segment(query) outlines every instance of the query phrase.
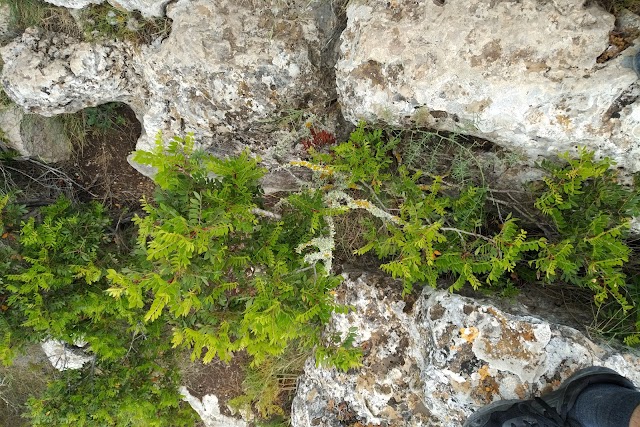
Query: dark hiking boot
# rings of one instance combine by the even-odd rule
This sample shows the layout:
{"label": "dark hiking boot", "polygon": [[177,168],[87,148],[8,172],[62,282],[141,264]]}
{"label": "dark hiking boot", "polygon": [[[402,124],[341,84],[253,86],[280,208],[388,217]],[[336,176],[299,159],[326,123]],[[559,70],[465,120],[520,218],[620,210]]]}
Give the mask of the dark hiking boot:
{"label": "dark hiking boot", "polygon": [[568,419],[568,414],[575,404],[578,396],[588,386],[596,384],[611,384],[621,386],[626,388],[635,389],[634,383],[610,369],[602,367],[590,367],[579,370],[561,384],[557,390],[539,398],[528,400],[508,400],[498,401],[479,409],[468,418],[463,427],[582,427],[579,423]]}

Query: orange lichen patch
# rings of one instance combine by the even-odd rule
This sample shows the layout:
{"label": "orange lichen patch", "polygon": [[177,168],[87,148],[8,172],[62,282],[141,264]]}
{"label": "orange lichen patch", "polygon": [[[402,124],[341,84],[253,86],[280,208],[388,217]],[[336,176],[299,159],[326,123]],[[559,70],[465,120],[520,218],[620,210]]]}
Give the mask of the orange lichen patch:
{"label": "orange lichen patch", "polygon": [[506,355],[522,359],[529,359],[534,356],[528,349],[523,346],[524,342],[534,342],[536,338],[534,331],[531,325],[519,322],[516,328],[509,324],[506,318],[491,308],[487,311],[494,316],[500,322],[501,326],[500,337],[494,341],[486,339],[484,341],[486,352],[493,357],[500,358]]}
{"label": "orange lichen patch", "polygon": [[477,387],[472,390],[472,396],[480,401],[485,403],[489,403],[493,401],[496,394],[499,394],[499,385],[494,377],[488,375],[484,380],[480,381]]}
{"label": "orange lichen patch", "polygon": [[487,365],[483,365],[478,371],[479,377],[480,375],[480,380],[483,381],[489,376],[490,376],[489,370],[489,366]]}
{"label": "orange lichen patch", "polygon": [[563,127],[568,130],[571,128],[572,122],[570,118],[566,115],[557,114],[556,117],[557,122]]}
{"label": "orange lichen patch", "polygon": [[471,343],[478,337],[479,333],[479,332],[478,328],[474,327],[471,327],[467,328],[461,328],[460,330],[460,334],[463,339],[469,343]]}

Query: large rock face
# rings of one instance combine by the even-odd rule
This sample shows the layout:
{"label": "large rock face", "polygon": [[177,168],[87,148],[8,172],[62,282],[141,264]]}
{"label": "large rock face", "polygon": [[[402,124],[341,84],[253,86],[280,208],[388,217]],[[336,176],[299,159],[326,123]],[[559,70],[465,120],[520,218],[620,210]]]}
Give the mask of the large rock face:
{"label": "large rock face", "polygon": [[313,24],[312,10],[305,7],[308,2],[293,2],[290,7],[282,8],[277,1],[259,8],[246,7],[234,1],[211,2],[204,0],[179,2],[169,9],[168,16],[173,19],[172,35],[158,48],[147,48],[143,55],[145,78],[148,88],[148,108],[143,117],[143,128],[151,138],[161,129],[171,134],[193,132],[199,141],[210,141],[216,138],[242,140],[259,144],[264,135],[260,122],[272,118],[274,114],[287,108],[308,107],[307,101],[322,102],[328,99],[319,84],[318,65],[312,62],[318,59],[326,39]]}
{"label": "large rock face", "polygon": [[356,425],[459,427],[473,410],[496,400],[527,398],[555,388],[574,371],[582,367],[600,365],[611,367],[640,385],[640,358],[630,354],[622,354],[595,344],[575,329],[547,322],[534,317],[509,314],[489,304],[441,291],[426,289],[411,308],[398,297],[399,284],[375,274],[364,275],[346,280],[340,292],[344,303],[355,306],[355,311],[346,315],[334,315],[330,330],[346,334],[350,327],[357,327],[357,345],[364,349],[364,366],[344,374],[332,369],[316,368],[312,360],[308,362],[293,404],[292,423],[294,427]]}
{"label": "large rock face", "polygon": [[477,135],[509,148],[518,148],[533,156],[572,149],[578,144],[586,145],[602,154],[610,155],[622,165],[634,171],[640,170],[640,109],[635,101],[640,93],[635,72],[625,66],[636,49],[629,49],[620,56],[604,64],[597,64],[596,59],[608,46],[610,32],[614,27],[614,17],[594,4],[586,7],[583,0],[538,1],[454,0],[441,1],[377,0],[351,1],[347,8],[348,24],[342,35],[341,58],[337,66],[337,85],[345,117],[353,121],[387,122],[397,126],[417,125]]}
{"label": "large rock face", "polygon": [[[415,2],[408,0],[363,0],[347,5],[347,26],[341,37],[341,53],[335,76],[331,68],[338,57],[332,46],[342,28],[334,2],[297,0],[290,2],[271,0],[255,8],[250,2],[191,0],[179,0],[166,6],[166,15],[173,19],[173,30],[168,40],[138,49],[125,43],[88,44],[31,30],[1,51],[6,65],[1,79],[11,98],[28,110],[49,116],[115,100],[128,103],[142,122],[144,131],[138,147],[148,149],[159,130],[167,137],[192,131],[203,145],[217,144],[220,154],[236,148],[238,142],[262,148],[277,144],[280,136],[265,136],[263,123],[286,109],[320,110],[338,97],[345,117],[351,121],[387,122],[402,127],[415,125],[476,135],[533,157],[574,149],[579,144],[613,158],[631,171],[640,171],[640,112],[636,100],[640,94],[636,73],[629,67],[633,47],[602,65],[595,60],[607,49],[615,18],[594,4],[585,8],[583,0],[535,1],[456,0]],[[111,0],[121,8],[148,10],[148,14],[163,13],[166,2],[150,0]],[[51,0],[56,3],[75,7],[94,0]]]}
{"label": "large rock face", "polygon": [[[132,11],[136,10],[140,11],[143,16],[148,17],[157,17],[164,16],[164,12],[165,6],[172,0],[109,0],[110,4],[117,8],[124,9]],[[104,0],[44,0],[57,6],[65,7],[75,9],[79,9],[94,4],[100,4],[104,2]]]}
{"label": "large rock face", "polygon": [[68,36],[44,32],[35,28],[28,28],[20,38],[2,48],[1,52],[4,63],[2,81],[6,93],[26,111],[47,116],[78,111],[84,108],[114,101],[134,103],[143,84],[132,45],[124,42],[107,42],[103,44],[81,43]]}
{"label": "large rock face", "polygon": [[[181,0],[168,7],[167,16],[174,20],[171,36],[161,43],[137,48],[126,42],[81,43],[66,36],[28,29],[23,36],[3,48],[1,52],[5,64],[1,80],[8,95],[27,111],[47,115],[74,112],[86,107],[116,101],[128,103],[142,122],[143,132],[138,148],[150,148],[159,131],[167,138],[193,131],[197,141],[205,145],[243,142],[258,146],[274,145],[274,141],[265,137],[264,122],[285,109],[323,107],[336,97],[334,81],[325,77],[331,72],[331,43],[338,22],[331,6],[320,0],[310,3],[305,0],[285,3],[275,0],[256,9],[249,2],[194,0]],[[233,143],[220,151],[234,149]]]}

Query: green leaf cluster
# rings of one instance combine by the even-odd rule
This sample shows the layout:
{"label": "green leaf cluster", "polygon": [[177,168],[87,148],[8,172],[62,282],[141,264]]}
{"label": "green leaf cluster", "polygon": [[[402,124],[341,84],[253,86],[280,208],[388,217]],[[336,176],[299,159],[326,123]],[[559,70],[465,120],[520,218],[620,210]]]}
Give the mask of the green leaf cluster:
{"label": "green leaf cluster", "polygon": [[[119,253],[112,242],[111,221],[100,204],[74,206],[66,199],[27,214],[6,195],[0,196],[0,358],[9,363],[23,344],[53,338],[67,342],[87,341],[95,362],[79,371],[65,373],[50,386],[44,398],[30,401],[33,425],[167,426],[191,425],[193,413],[184,409],[177,393],[178,375],[173,362],[177,349],[189,349],[194,360],[229,360],[235,352],[246,351],[252,362],[243,403],[255,405],[264,417],[279,414],[275,402],[283,388],[281,362],[290,354],[308,354],[314,349],[317,362],[346,370],[359,366],[361,353],[355,345],[356,331],[322,338],[322,332],[332,313],[346,313],[349,308],[335,303],[335,290],[342,280],[330,271],[336,231],[333,219],[353,209],[364,209],[371,215],[362,223],[364,243],[355,253],[374,253],[381,261],[381,269],[404,282],[404,294],[423,284],[437,286],[445,281],[452,292],[468,284],[476,289],[509,285],[509,277],[525,270],[540,281],[558,280],[590,289],[599,305],[611,297],[625,311],[638,310],[638,281],[629,282],[625,269],[632,251],[627,242],[631,218],[640,214],[638,190],[620,184],[609,159],[596,160],[593,154],[582,150],[577,160],[565,155],[565,164],[545,162],[540,166],[547,172],[534,205],[540,216],[550,219],[553,230],[544,237],[522,227],[512,214],[496,219],[489,216],[490,189],[466,179],[451,184],[444,175],[435,175],[406,164],[395,153],[401,142],[397,134],[360,125],[346,142],[333,147],[329,153],[312,153],[312,162],[293,163],[317,171],[315,185],[280,200],[275,206],[264,197],[259,182],[267,171],[246,151],[224,160],[198,149],[192,137],[174,138],[165,145],[159,136],[154,150],[135,152],[134,161],[153,167],[158,188],[153,198],[142,202],[144,214],[134,217],[137,237],[132,253]],[[640,321],[636,333],[628,334],[627,344],[638,344]]]}
{"label": "green leaf cluster", "polygon": [[192,138],[174,138],[165,150],[160,139],[154,152],[137,152],[133,160],[157,168],[155,179],[160,188],[153,201],[144,203],[145,216],[134,219],[139,228],[138,246],[139,260],[124,271],[109,270],[109,277],[113,284],[108,293],[119,299],[125,299],[130,307],[146,309],[145,322],[162,321],[172,326],[174,347],[183,346],[191,349],[193,358],[202,358],[205,363],[216,357],[228,361],[235,351],[246,350],[256,364],[283,353],[288,344],[300,340],[311,346],[318,343],[322,325],[327,322],[332,312],[345,310],[333,302],[331,291],[341,282],[340,278],[326,273],[320,265],[307,266],[295,249],[324,228],[318,216],[306,210],[303,214],[310,222],[308,230],[301,232],[300,209],[311,209],[319,201],[300,195],[293,197],[280,220],[259,214],[264,207],[259,181],[265,172],[247,151],[229,159],[220,159],[195,149]]}
{"label": "green leaf cluster", "polygon": [[121,360],[86,365],[81,369],[64,371],[53,381],[49,384],[43,396],[30,399],[28,416],[34,427],[42,426],[159,427],[180,427],[193,426],[198,416],[182,401],[176,386],[179,382],[179,374],[170,354],[165,354],[162,344],[148,336],[133,343],[129,354]]}
{"label": "green leaf cluster", "polygon": [[594,292],[595,301],[601,305],[610,295],[626,310],[633,307],[634,303],[625,297],[626,277],[622,267],[628,262],[631,250],[625,240],[629,233],[631,218],[640,214],[640,194],[637,189],[619,184],[616,172],[612,168],[614,162],[608,158],[594,160],[594,153],[582,149],[576,159],[564,154],[565,165],[557,164],[548,161],[542,162],[541,166],[548,174],[544,179],[545,189],[535,202],[535,207],[552,219],[558,234],[556,241],[547,245],[533,262],[538,272],[548,281],[557,277],[569,283],[589,288]]}
{"label": "green leaf cluster", "polygon": [[568,284],[585,287],[593,291],[595,304],[600,305],[612,297],[625,312],[638,306],[637,297],[630,298],[625,267],[632,251],[627,242],[631,219],[640,213],[640,194],[637,187],[621,185],[613,168],[614,164],[608,157],[596,161],[594,154],[582,149],[577,159],[563,154],[564,163],[544,161],[540,166],[546,173],[533,208],[551,220],[553,232],[543,237],[521,228],[517,218],[510,214],[491,227],[488,215],[488,188],[475,185],[469,180],[454,184],[445,181],[445,176],[433,175],[405,165],[393,151],[398,143],[397,133],[384,134],[382,130],[368,130],[362,123],[348,141],[333,148],[329,154],[315,155],[312,161],[323,170],[333,170],[335,174],[323,177],[318,187],[349,192],[355,197],[364,197],[358,206],[368,210],[376,219],[367,221],[366,244],[354,252],[359,256],[372,251],[383,261],[381,268],[392,276],[403,280],[405,293],[410,292],[415,284],[438,285],[440,279],[446,279],[450,290],[460,290],[466,283],[475,288],[508,285],[510,276],[533,269],[533,276],[542,281],[560,280]]}
{"label": "green leaf cluster", "polygon": [[161,373],[162,381],[154,383],[148,373],[159,371],[159,361],[171,359],[162,356],[167,340],[161,328],[149,328],[139,322],[142,313],[107,295],[108,282],[106,276],[107,269],[115,267],[123,261],[111,241],[110,220],[102,206],[96,203],[75,206],[63,198],[28,215],[28,219],[22,221],[17,234],[15,213],[24,211],[20,208],[12,208],[7,196],[0,198],[3,209],[0,216],[4,225],[1,251],[7,255],[0,263],[0,353],[5,364],[9,364],[26,344],[53,338],[68,343],[85,342],[94,359],[90,367],[78,372],[65,372],[60,379],[50,384],[44,397],[30,399],[31,410],[26,415],[34,425],[61,426],[114,426],[137,425],[174,426],[172,419],[190,417],[177,392],[178,380],[175,372],[171,374]]}
{"label": "green leaf cluster", "polygon": [[[309,262],[309,251],[320,243],[330,223],[325,219],[342,211],[324,206],[321,194],[310,192],[295,194],[282,203],[282,214],[273,214],[266,209],[259,181],[266,171],[246,152],[223,160],[197,149],[191,137],[172,139],[165,148],[160,136],[153,152],[136,152],[134,160],[155,168],[158,188],[153,200],[142,200],[144,213],[132,220],[138,232],[133,253],[117,253],[110,230],[110,220],[100,204],[74,206],[64,198],[23,220],[9,263],[3,264],[2,305],[0,352],[8,363],[21,344],[53,338],[69,343],[86,341],[96,360],[89,371],[64,374],[66,378],[52,384],[46,398],[32,401],[31,417],[36,425],[175,425],[168,420],[182,410],[176,393],[177,377],[168,375],[172,380],[159,388],[149,380],[166,354],[177,353],[162,346],[190,349],[192,358],[229,360],[235,351],[247,351],[254,367],[271,362],[293,344],[309,354],[316,345],[340,356],[340,363],[355,366],[361,357],[353,342],[322,344],[322,328],[333,312],[348,311],[334,301],[334,291],[342,277],[331,275],[320,262]],[[8,198],[2,197],[3,224],[9,219]],[[274,403],[261,397],[261,407],[272,408]],[[133,405],[144,397],[155,405]],[[322,358],[328,363],[337,362],[338,356]],[[95,396],[86,394],[89,386]]]}
{"label": "green leaf cluster", "polygon": [[347,180],[346,187],[353,187],[359,184],[370,185],[377,193],[385,181],[390,180],[389,168],[393,161],[392,150],[400,143],[399,139],[386,137],[382,129],[368,130],[363,122],[351,134],[349,140],[332,148],[330,155],[315,153],[311,154],[317,163],[327,163],[332,165],[336,171],[343,172]]}
{"label": "green leaf cluster", "polygon": [[[502,281],[506,273],[513,272],[517,264],[525,258],[528,252],[535,251],[547,244],[544,238],[528,239],[526,232],[518,227],[516,218],[508,217],[499,230],[490,233],[485,227],[487,220],[485,205],[487,190],[469,183],[452,190],[442,176],[426,176],[419,170],[411,170],[405,165],[393,161],[392,149],[399,143],[393,135],[385,139],[381,130],[368,131],[362,123],[352,135],[351,140],[334,148],[333,153],[314,159],[348,176],[333,178],[334,185],[342,185],[345,190],[352,189],[365,193],[378,209],[395,214],[393,220],[385,220],[382,227],[376,222],[371,223],[365,235],[367,243],[355,252],[360,256],[372,250],[384,262],[381,266],[382,270],[403,281],[405,294],[411,291],[416,283],[426,283],[435,287],[440,277],[452,278],[451,290],[458,290],[468,282],[475,288],[493,285]],[[367,159],[367,167],[357,168],[355,159]]]}
{"label": "green leaf cluster", "polygon": [[[17,240],[11,256],[3,267],[2,293],[5,307],[2,314],[3,353],[5,362],[9,361],[20,346],[28,342],[37,342],[46,338],[52,338],[70,342],[81,340],[88,341],[104,358],[116,358],[123,354],[123,344],[118,344],[119,339],[106,331],[125,324],[121,319],[127,319],[122,305],[103,294],[107,284],[104,277],[105,268],[118,260],[109,250],[109,238],[105,230],[110,221],[101,205],[92,203],[77,210],[67,199],[61,198],[54,204],[41,209],[38,220],[32,216],[21,224],[19,238],[7,235]],[[20,336],[17,341],[11,336]]]}

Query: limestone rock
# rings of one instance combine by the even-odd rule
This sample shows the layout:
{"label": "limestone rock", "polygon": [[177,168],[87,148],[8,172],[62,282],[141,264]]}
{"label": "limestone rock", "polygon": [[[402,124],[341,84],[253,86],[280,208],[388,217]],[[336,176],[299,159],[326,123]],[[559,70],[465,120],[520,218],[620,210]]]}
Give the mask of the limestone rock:
{"label": "limestone rock", "polygon": [[104,2],[104,0],[44,0],[47,2],[52,4],[56,6],[64,7],[72,9],[80,9],[93,4],[100,4]]}
{"label": "limestone rock", "polygon": [[67,160],[71,157],[73,150],[72,143],[64,129],[64,123],[57,117],[46,117],[30,114],[23,117],[20,124],[20,133],[22,144],[16,148],[23,156],[35,158],[39,159],[47,163],[54,163]]}
{"label": "limestone rock", "polygon": [[81,43],[68,37],[29,29],[22,37],[0,50],[6,67],[2,71],[2,82],[8,95],[27,111],[48,115],[74,112],[86,107],[113,101],[126,102],[142,122],[143,132],[137,148],[149,149],[159,131],[166,138],[193,132],[197,141],[206,146],[215,144],[214,150],[219,156],[234,151],[240,146],[250,144],[256,150],[276,145],[277,139],[265,138],[264,122],[286,108],[320,109],[336,98],[334,81],[325,77],[333,72],[330,48],[338,22],[332,9],[323,1],[296,0],[285,4],[277,0],[255,9],[249,2],[194,0],[179,0],[166,9],[173,22],[171,35],[164,41],[136,48],[126,42]]}
{"label": "limestone rock", "polygon": [[[149,90],[147,109],[142,116],[143,127],[149,143],[160,129],[167,136],[189,132],[194,132],[197,141],[209,144],[213,141],[238,140],[263,145],[264,131],[260,131],[261,123],[283,109],[304,106],[309,98],[322,103],[328,98],[319,85],[317,67],[311,60],[319,56],[322,41],[316,27],[309,22],[312,18],[306,1],[294,1],[284,9],[276,0],[271,4],[255,8],[232,1],[211,2],[204,0],[181,1],[169,7],[167,15],[173,19],[172,34],[160,46],[147,48],[143,54],[145,77]],[[218,150],[223,154],[234,147],[218,145]]]}
{"label": "limestone rock", "polygon": [[40,345],[51,363],[53,367],[61,371],[69,369],[79,369],[93,360],[94,356],[88,354],[78,347],[72,347],[58,340],[47,340]]}
{"label": "limestone rock", "polygon": [[418,125],[479,136],[509,148],[521,148],[532,157],[571,150],[578,144],[585,145],[603,155],[608,155],[632,171],[640,171],[640,109],[636,100],[640,93],[635,73],[624,65],[637,50],[632,47],[607,63],[600,64],[595,61],[608,45],[610,32],[614,27],[614,17],[592,3],[587,7],[580,0],[561,0],[550,2],[531,0],[512,2],[488,0],[457,0],[416,2],[408,0],[365,0],[349,3],[347,9],[348,25],[342,34],[341,57],[337,65],[337,85],[344,116],[351,121],[387,122],[397,126]]}
{"label": "limestone rock", "polygon": [[164,16],[166,5],[172,0],[109,0],[109,3],[118,8],[124,9],[132,11],[135,10],[140,11],[142,15],[148,18],[153,17],[159,17]]}
{"label": "limestone rock", "polygon": [[[132,11],[136,10],[141,12],[142,15],[149,18],[152,17],[159,17],[164,16],[164,12],[165,6],[172,0],[109,0],[110,4],[117,8]],[[65,7],[73,9],[80,9],[93,4],[100,4],[104,2],[104,0],[45,0],[48,2],[57,6]]]}
{"label": "limestone rock", "polygon": [[135,103],[136,95],[135,89],[140,89],[142,85],[138,69],[133,58],[133,46],[124,42],[106,42],[100,45],[91,43],[80,42],[66,35],[49,33],[33,28],[28,28],[20,38],[0,49],[0,53],[5,64],[2,71],[2,83],[8,96],[26,111],[47,116],[77,111],[84,108],[114,101]]}
{"label": "limestone rock", "polygon": [[495,400],[526,398],[554,388],[576,370],[586,366],[599,365],[611,367],[640,385],[640,358],[631,354],[623,354],[595,344],[575,329],[547,322],[531,316],[512,315],[484,302],[426,288],[411,307],[399,297],[399,285],[392,280],[375,274],[366,274],[354,279],[347,279],[338,293],[344,303],[355,306],[355,311],[346,315],[333,315],[330,331],[346,334],[350,327],[357,327],[357,344],[364,350],[364,364],[362,368],[343,373],[330,369],[316,368],[312,360],[308,361],[304,375],[300,378],[292,409],[292,426],[297,427],[351,425],[359,421],[361,425],[459,427],[473,410]]}
{"label": "limestone rock", "polygon": [[186,387],[182,386],[179,390],[183,397],[183,400],[189,403],[194,410],[200,417],[206,427],[247,427],[248,424],[245,421],[223,415],[220,410],[217,397],[214,395],[204,395],[201,401],[195,396],[191,395]]}
{"label": "limestone rock", "polygon": [[8,143],[9,146],[24,155],[25,155],[26,148],[24,148],[24,143],[21,136],[20,127],[24,114],[24,113],[20,107],[14,105],[10,105],[0,109],[0,129],[2,133],[2,138],[4,142]]}
{"label": "limestone rock", "polygon": [[69,138],[64,129],[63,123],[56,117],[45,117],[33,114],[25,114],[19,106],[12,105],[0,110],[0,128],[5,141],[22,156],[39,159],[47,163],[53,163],[68,160],[71,156],[73,147]]}

